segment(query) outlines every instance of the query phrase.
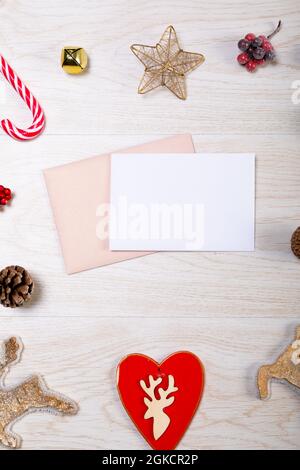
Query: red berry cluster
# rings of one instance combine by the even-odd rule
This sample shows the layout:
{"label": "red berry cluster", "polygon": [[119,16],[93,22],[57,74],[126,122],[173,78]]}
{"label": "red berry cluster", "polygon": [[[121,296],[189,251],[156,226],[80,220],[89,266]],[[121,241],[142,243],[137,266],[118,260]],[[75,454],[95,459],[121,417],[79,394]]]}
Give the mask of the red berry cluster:
{"label": "red berry cluster", "polygon": [[2,185],[0,185],[0,205],[6,205],[8,201],[12,198],[12,194],[10,189],[8,188],[6,188]]}
{"label": "red berry cluster", "polygon": [[245,37],[238,42],[238,46],[242,53],[237,56],[237,60],[241,65],[245,65],[249,72],[254,72],[259,65],[264,65],[268,61],[273,61],[275,58],[275,53],[272,44],[266,36],[261,35],[257,37],[252,33],[248,33]]}

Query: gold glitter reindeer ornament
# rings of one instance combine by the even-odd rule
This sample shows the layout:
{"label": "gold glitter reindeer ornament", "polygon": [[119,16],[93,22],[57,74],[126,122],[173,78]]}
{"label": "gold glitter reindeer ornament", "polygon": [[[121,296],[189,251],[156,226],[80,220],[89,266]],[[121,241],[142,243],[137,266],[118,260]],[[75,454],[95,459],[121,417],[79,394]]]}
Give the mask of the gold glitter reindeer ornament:
{"label": "gold glitter reindeer ornament", "polygon": [[77,405],[72,401],[60,395],[49,390],[40,376],[34,375],[23,382],[19,385],[13,388],[6,388],[4,385],[4,378],[10,366],[16,363],[20,360],[22,349],[22,343],[17,337],[12,337],[3,343],[0,352],[0,444],[12,448],[20,447],[21,443],[21,438],[12,432],[12,427],[16,420],[21,418],[28,413],[37,410],[55,411],[64,414],[72,415],[77,413],[78,409]]}
{"label": "gold glitter reindeer ornament", "polygon": [[186,100],[186,92],[185,75],[196,68],[203,63],[205,59],[203,55],[198,53],[186,52],[180,48],[175,30],[172,26],[168,26],[156,46],[150,46],[138,44],[131,45],[131,50],[144,65],[145,69],[143,76],[138,89],[138,93],[143,94],[148,92],[160,86],[165,86],[180,99]]}
{"label": "gold glitter reindeer ornament", "polygon": [[270,398],[270,382],[273,378],[281,380],[285,380],[296,387],[300,388],[300,326],[298,326],[296,330],[296,336],[294,340],[278,358],[276,362],[270,365],[265,365],[261,366],[258,372],[257,383],[261,400],[262,399]]}

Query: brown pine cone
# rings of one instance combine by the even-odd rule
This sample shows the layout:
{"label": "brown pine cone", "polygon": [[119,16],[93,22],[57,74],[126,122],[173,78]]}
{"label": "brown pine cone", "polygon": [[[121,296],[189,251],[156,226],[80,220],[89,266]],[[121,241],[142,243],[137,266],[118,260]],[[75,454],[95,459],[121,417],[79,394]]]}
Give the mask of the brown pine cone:
{"label": "brown pine cone", "polygon": [[292,236],[291,243],[291,248],[294,254],[299,258],[300,258],[300,227],[298,227],[295,231]]}
{"label": "brown pine cone", "polygon": [[27,271],[23,267],[17,266],[9,266],[0,271],[0,301],[3,306],[12,308],[21,306],[22,304],[30,299],[34,286],[33,281],[31,277]]}

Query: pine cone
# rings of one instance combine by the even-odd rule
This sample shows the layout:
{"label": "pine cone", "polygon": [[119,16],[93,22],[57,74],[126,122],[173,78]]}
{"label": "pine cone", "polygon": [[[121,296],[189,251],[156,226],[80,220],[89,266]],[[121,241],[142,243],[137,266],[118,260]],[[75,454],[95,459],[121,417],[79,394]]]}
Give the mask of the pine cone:
{"label": "pine cone", "polygon": [[21,306],[22,304],[30,299],[34,286],[33,281],[31,277],[27,271],[23,267],[17,266],[9,266],[0,271],[0,301],[3,306],[12,308]]}
{"label": "pine cone", "polygon": [[300,227],[298,227],[295,231],[292,236],[291,243],[291,248],[294,254],[299,258],[300,258]]}

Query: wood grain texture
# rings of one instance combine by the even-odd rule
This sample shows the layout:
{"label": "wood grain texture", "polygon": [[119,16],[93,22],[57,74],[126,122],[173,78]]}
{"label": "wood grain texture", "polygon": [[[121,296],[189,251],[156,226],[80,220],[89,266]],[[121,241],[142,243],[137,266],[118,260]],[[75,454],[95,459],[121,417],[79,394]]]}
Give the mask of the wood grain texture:
{"label": "wood grain texture", "polygon": [[[133,134],[190,132],[195,133],[214,133],[221,129],[222,133],[249,134],[299,133],[300,118],[298,108],[291,103],[292,81],[300,78],[300,6],[296,0],[252,0],[250,9],[239,0],[220,1],[188,0],[183,4],[181,0],[150,1],[144,0],[117,0],[113,2],[93,0],[53,0],[47,4],[41,0],[11,0],[0,2],[2,25],[0,34],[1,50],[25,81],[29,84],[47,112],[47,134],[79,133],[92,134],[128,133]],[[183,49],[203,53],[207,61],[188,77],[188,100],[183,103],[166,90],[158,90],[150,95],[140,96],[136,92],[144,68],[129,50],[130,45],[137,42],[155,44],[168,23],[175,25]],[[255,30],[259,34],[271,32],[280,17],[284,24],[282,32],[272,40],[278,51],[280,67],[271,66],[259,71],[256,80],[236,63],[237,49],[236,42],[247,31]],[[85,46],[90,58],[90,72],[77,78],[67,76],[59,66],[61,48],[68,44]],[[19,116],[16,107],[11,103],[13,115]]]}
{"label": "wood grain texture", "polygon": [[[0,0],[1,29],[0,34],[1,52],[40,100],[46,112],[47,129],[38,140],[27,143],[14,142],[0,132],[1,184],[10,186],[16,194],[11,207],[1,211],[0,257],[2,266],[15,263],[25,266],[36,280],[36,301],[17,311],[1,310],[1,340],[12,334],[20,335],[25,345],[23,361],[10,372],[9,384],[40,371],[51,388],[60,391],[80,402],[81,410],[77,417],[57,417],[34,414],[17,423],[14,430],[23,436],[25,449],[147,448],[122,409],[114,386],[115,366],[126,353],[138,351],[160,360],[175,350],[188,349],[199,355],[206,366],[207,385],[201,409],[178,448],[209,449],[251,448],[262,449],[299,449],[300,394],[289,385],[274,384],[272,400],[265,402],[258,400],[255,384],[256,371],[260,364],[271,362],[292,339],[295,325],[300,322],[300,264],[290,251],[290,235],[300,223],[300,166],[299,151],[300,105],[291,104],[292,82],[300,79],[300,8],[297,0],[253,0],[250,10],[241,0],[216,1],[172,0],[147,2],[143,0],[85,1]],[[159,135],[192,132],[197,152],[256,152],[256,253],[161,253],[70,276],[64,273],[62,257],[42,175],[42,169],[151,140]],[[136,42],[155,43],[167,24],[173,24],[185,49],[206,54],[206,63],[187,77],[188,99],[183,103],[163,89],[144,97],[135,93],[143,68],[129,50],[130,44]],[[261,69],[252,76],[235,64],[236,42],[243,33],[253,30],[258,33],[270,32],[280,17],[284,23],[282,31],[273,41],[279,52],[279,64]],[[85,46],[90,58],[90,71],[85,75],[74,77],[64,74],[59,65],[60,49],[66,45]],[[0,77],[1,117],[12,117],[19,125],[30,119],[28,112]]]}
{"label": "wood grain texture", "polygon": [[123,409],[115,387],[115,370],[119,359],[126,353],[142,351],[160,361],[176,349],[191,350],[201,357],[206,367],[206,389],[202,403],[198,412],[180,445],[180,449],[251,448],[264,449],[297,448],[299,444],[299,392],[285,384],[274,383],[272,399],[266,402],[258,400],[255,380],[259,363],[273,360],[294,334],[294,323],[281,319],[274,319],[268,325],[268,330],[258,327],[258,320],[249,318],[219,320],[212,317],[200,320],[188,318],[160,319],[154,322],[152,318],[115,318],[111,319],[91,318],[87,311],[86,318],[71,318],[71,323],[61,316],[57,318],[24,318],[22,322],[17,318],[6,321],[1,334],[19,333],[26,344],[22,362],[12,369],[8,383],[12,384],[34,372],[42,372],[49,386],[66,394],[81,403],[80,414],[76,417],[57,417],[36,413],[17,423],[14,430],[24,437],[24,448],[79,448],[118,449],[147,448]]}

